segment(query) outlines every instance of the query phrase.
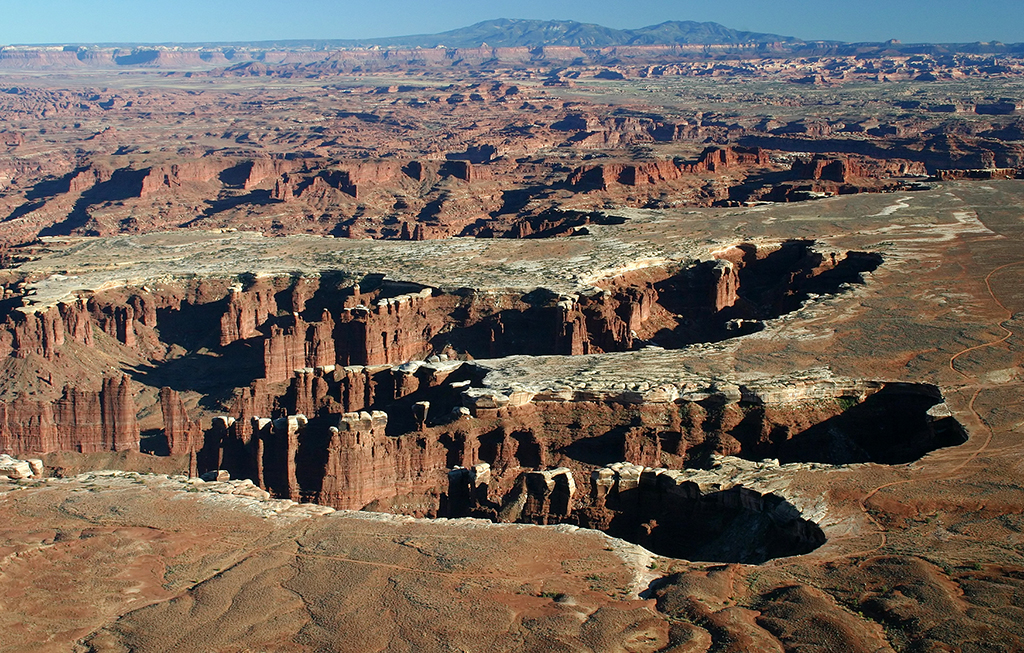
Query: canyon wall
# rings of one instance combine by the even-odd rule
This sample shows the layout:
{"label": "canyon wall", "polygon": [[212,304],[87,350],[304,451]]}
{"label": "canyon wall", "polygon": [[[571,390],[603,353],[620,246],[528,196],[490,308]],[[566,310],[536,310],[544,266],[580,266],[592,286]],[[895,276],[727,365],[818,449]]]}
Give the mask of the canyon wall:
{"label": "canyon wall", "polygon": [[132,383],[125,375],[104,378],[99,392],[66,387],[60,399],[52,401],[21,396],[9,402],[0,402],[0,452],[12,454],[72,451],[87,453],[110,451],[139,450],[140,434],[136,419],[137,407],[134,401]]}
{"label": "canyon wall", "polygon": [[[365,370],[321,369],[298,372],[293,387],[323,377],[326,393],[311,416],[253,420],[254,441],[245,450],[225,444],[216,460],[233,474],[247,477],[279,496],[299,497],[341,509],[370,509],[422,516],[473,516],[520,523],[572,523],[605,530],[667,551],[680,536],[669,515],[710,523],[725,516],[754,520],[778,534],[767,539],[786,550],[810,550],[822,542],[820,531],[779,498],[737,487],[729,492],[703,492],[671,472],[728,454],[756,461],[773,457],[794,462],[852,463],[857,462],[901,463],[917,458],[933,448],[963,443],[966,433],[952,420],[935,387],[850,381],[782,380],[726,391],[698,391],[692,400],[670,393],[551,396],[515,397],[477,386],[475,364],[450,362],[421,365],[413,374],[419,380],[410,394],[398,391],[409,372],[400,366]],[[387,390],[362,401],[369,409],[357,411],[343,401],[342,383],[357,377],[390,376],[392,381],[374,384]],[[708,548],[720,532],[708,526],[707,537],[681,538],[698,548]],[[750,559],[775,557],[770,551],[753,552]],[[652,520],[663,528],[643,529]]]}
{"label": "canyon wall", "polygon": [[[234,425],[222,425],[223,435],[251,448],[256,420],[302,413],[311,419],[377,409],[440,386],[458,367],[457,359],[496,358],[517,354],[580,355],[630,350],[653,344],[668,348],[727,337],[758,327],[762,320],[796,309],[807,293],[831,293],[878,264],[878,258],[861,252],[821,254],[807,241],[792,241],[773,246],[741,245],[715,253],[716,259],[686,266],[655,267],[612,277],[577,295],[559,295],[541,290],[530,293],[481,293],[466,289],[444,290],[368,277],[356,283],[342,276],[257,278],[195,281],[152,288],[113,289],[37,311],[18,305],[26,299],[13,293],[4,301],[0,346],[41,378],[31,392],[12,386],[5,391],[5,450],[13,453],[138,448],[139,432],[131,408],[131,381],[105,379],[99,388],[82,383],[92,375],[67,348],[71,346],[94,350],[93,356],[150,361],[153,371],[138,375],[138,384],[161,378],[160,367],[176,360],[182,348],[213,353],[193,360],[209,369],[167,378],[174,383],[157,383],[163,438],[171,454],[210,451],[200,433],[209,418],[188,415],[181,393],[236,388],[225,402]],[[426,396],[417,418],[411,405],[391,417],[390,432],[411,432],[464,405]]]}

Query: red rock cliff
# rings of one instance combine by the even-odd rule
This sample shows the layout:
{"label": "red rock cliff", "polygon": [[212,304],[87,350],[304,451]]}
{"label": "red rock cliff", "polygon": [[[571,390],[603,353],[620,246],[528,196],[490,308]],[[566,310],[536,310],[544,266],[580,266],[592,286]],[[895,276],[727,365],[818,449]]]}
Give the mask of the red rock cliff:
{"label": "red rock cliff", "polygon": [[109,451],[138,450],[140,437],[131,382],[127,376],[105,378],[99,392],[66,387],[61,398],[53,402],[20,396],[10,403],[0,402],[0,452],[16,455],[27,453],[45,453],[57,451],[75,451],[86,453]]}
{"label": "red rock cliff", "polygon": [[163,430],[168,446],[170,455],[177,455],[191,452],[195,443],[201,438],[202,432],[199,424],[191,421],[188,416],[184,405],[178,393],[169,387],[163,387],[160,391],[160,402],[163,421]]}

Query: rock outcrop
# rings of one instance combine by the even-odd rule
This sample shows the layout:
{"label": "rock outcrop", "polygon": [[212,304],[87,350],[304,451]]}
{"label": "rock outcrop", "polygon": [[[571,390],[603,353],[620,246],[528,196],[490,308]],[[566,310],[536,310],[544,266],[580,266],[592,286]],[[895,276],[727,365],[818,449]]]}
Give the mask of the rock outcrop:
{"label": "rock outcrop", "polygon": [[[730,479],[723,474],[654,468],[625,463],[618,463],[594,471],[591,480],[593,504],[580,514],[581,523],[638,543],[663,555],[696,559],[758,563],[777,557],[809,552],[825,542],[825,536],[818,526],[782,496],[749,488],[743,485],[743,474]],[[785,473],[780,473],[775,487],[785,487]],[[740,460],[740,466],[750,464]]]}
{"label": "rock outcrop", "polygon": [[146,198],[163,191],[172,191],[184,185],[213,181],[224,168],[223,164],[211,159],[200,159],[200,160],[161,166],[156,166],[148,170],[142,180],[139,197]]}
{"label": "rock outcrop", "polygon": [[224,346],[236,341],[249,339],[262,334],[258,331],[270,317],[277,315],[278,308],[275,297],[275,289],[262,285],[258,285],[245,291],[239,286],[232,286],[227,301],[227,308],[220,322],[220,345]]}
{"label": "rock outcrop", "polygon": [[202,435],[201,425],[190,420],[183,403],[178,393],[169,387],[163,387],[160,391],[160,403],[163,421],[163,431],[170,455],[178,455],[191,453],[195,445],[200,442]]}
{"label": "rock outcrop", "polygon": [[338,509],[391,508],[397,505],[406,505],[412,514],[433,514],[436,509],[439,490],[444,487],[448,457],[446,450],[440,443],[413,436],[389,437],[386,433],[388,415],[380,411],[364,412],[341,415],[330,429],[330,441],[327,446],[327,463],[323,470],[323,482],[318,502]]}
{"label": "rock outcrop", "polygon": [[134,394],[131,382],[126,374],[119,377],[106,377],[103,382],[103,388],[100,393],[101,410],[103,429],[103,439],[100,450],[107,447],[112,451],[138,450],[140,441],[139,429],[136,421],[137,407],[134,401]]}
{"label": "rock outcrop", "polygon": [[9,313],[5,322],[0,329],[0,355],[25,358],[31,354],[35,354],[49,360],[53,359],[57,350],[69,339],[91,347],[93,343],[92,320],[85,303],[79,300],[75,302],[64,302],[41,311],[23,310],[14,310]]}
{"label": "rock outcrop", "polygon": [[56,401],[36,400],[21,396],[10,402],[0,402],[0,452],[17,455],[25,453],[46,453],[58,451],[76,451],[86,453],[110,451],[139,450],[140,434],[136,419],[137,410],[131,383],[127,376],[104,378],[100,392],[65,387],[62,397]]}
{"label": "rock outcrop", "polygon": [[705,149],[697,161],[692,163],[675,160],[661,160],[639,163],[612,163],[582,166],[573,170],[566,179],[566,184],[573,189],[607,190],[616,184],[633,187],[655,185],[680,179],[684,175],[699,175],[720,172],[738,167],[745,168],[769,166],[770,162],[767,152],[758,148],[724,147],[713,146]]}
{"label": "rock outcrop", "polygon": [[432,351],[430,340],[441,331],[448,319],[446,308],[451,305],[450,301],[435,301],[433,289],[425,288],[419,291],[378,300],[371,306],[346,307],[339,316],[336,329],[337,361],[344,365],[370,365],[395,364],[424,357]]}
{"label": "rock outcrop", "polygon": [[18,480],[34,478],[42,478],[44,471],[43,461],[39,459],[31,459],[25,460],[14,458],[5,454],[0,454],[0,477],[4,477],[12,480]]}
{"label": "rock outcrop", "polygon": [[498,514],[498,519],[503,522],[533,523],[538,524],[561,523],[569,520],[574,507],[573,500],[576,493],[576,486],[571,470],[567,468],[531,471],[521,474],[512,491],[504,498],[502,507]]}

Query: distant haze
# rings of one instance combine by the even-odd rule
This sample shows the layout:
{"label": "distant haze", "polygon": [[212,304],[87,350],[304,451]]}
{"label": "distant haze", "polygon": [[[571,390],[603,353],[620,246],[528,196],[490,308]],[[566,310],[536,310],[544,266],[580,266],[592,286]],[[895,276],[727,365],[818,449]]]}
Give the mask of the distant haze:
{"label": "distant haze", "polygon": [[0,0],[4,18],[0,24],[0,44],[215,42],[296,39],[362,39],[443,32],[493,18],[519,18],[573,20],[629,30],[668,21],[713,21],[737,30],[783,34],[807,40],[882,41],[895,38],[907,42],[968,42],[981,41],[1024,42],[1024,0],[792,0],[587,0],[494,0],[490,1],[456,0],[377,0],[373,2],[342,0],[174,0]]}

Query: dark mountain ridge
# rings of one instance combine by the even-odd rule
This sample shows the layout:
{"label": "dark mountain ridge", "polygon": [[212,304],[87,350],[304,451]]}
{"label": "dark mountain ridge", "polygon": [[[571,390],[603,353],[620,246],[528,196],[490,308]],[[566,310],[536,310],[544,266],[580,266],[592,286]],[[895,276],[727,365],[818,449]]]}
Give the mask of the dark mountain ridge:
{"label": "dark mountain ridge", "polygon": [[670,21],[637,29],[622,30],[573,21],[552,21],[513,19],[498,19],[481,22],[470,26],[432,35],[420,35],[368,40],[357,44],[366,45],[424,47],[478,47],[484,44],[494,47],[531,47],[554,46],[603,47],[629,45],[737,44],[798,43],[799,39],[773,34],[737,31],[714,22]]}

